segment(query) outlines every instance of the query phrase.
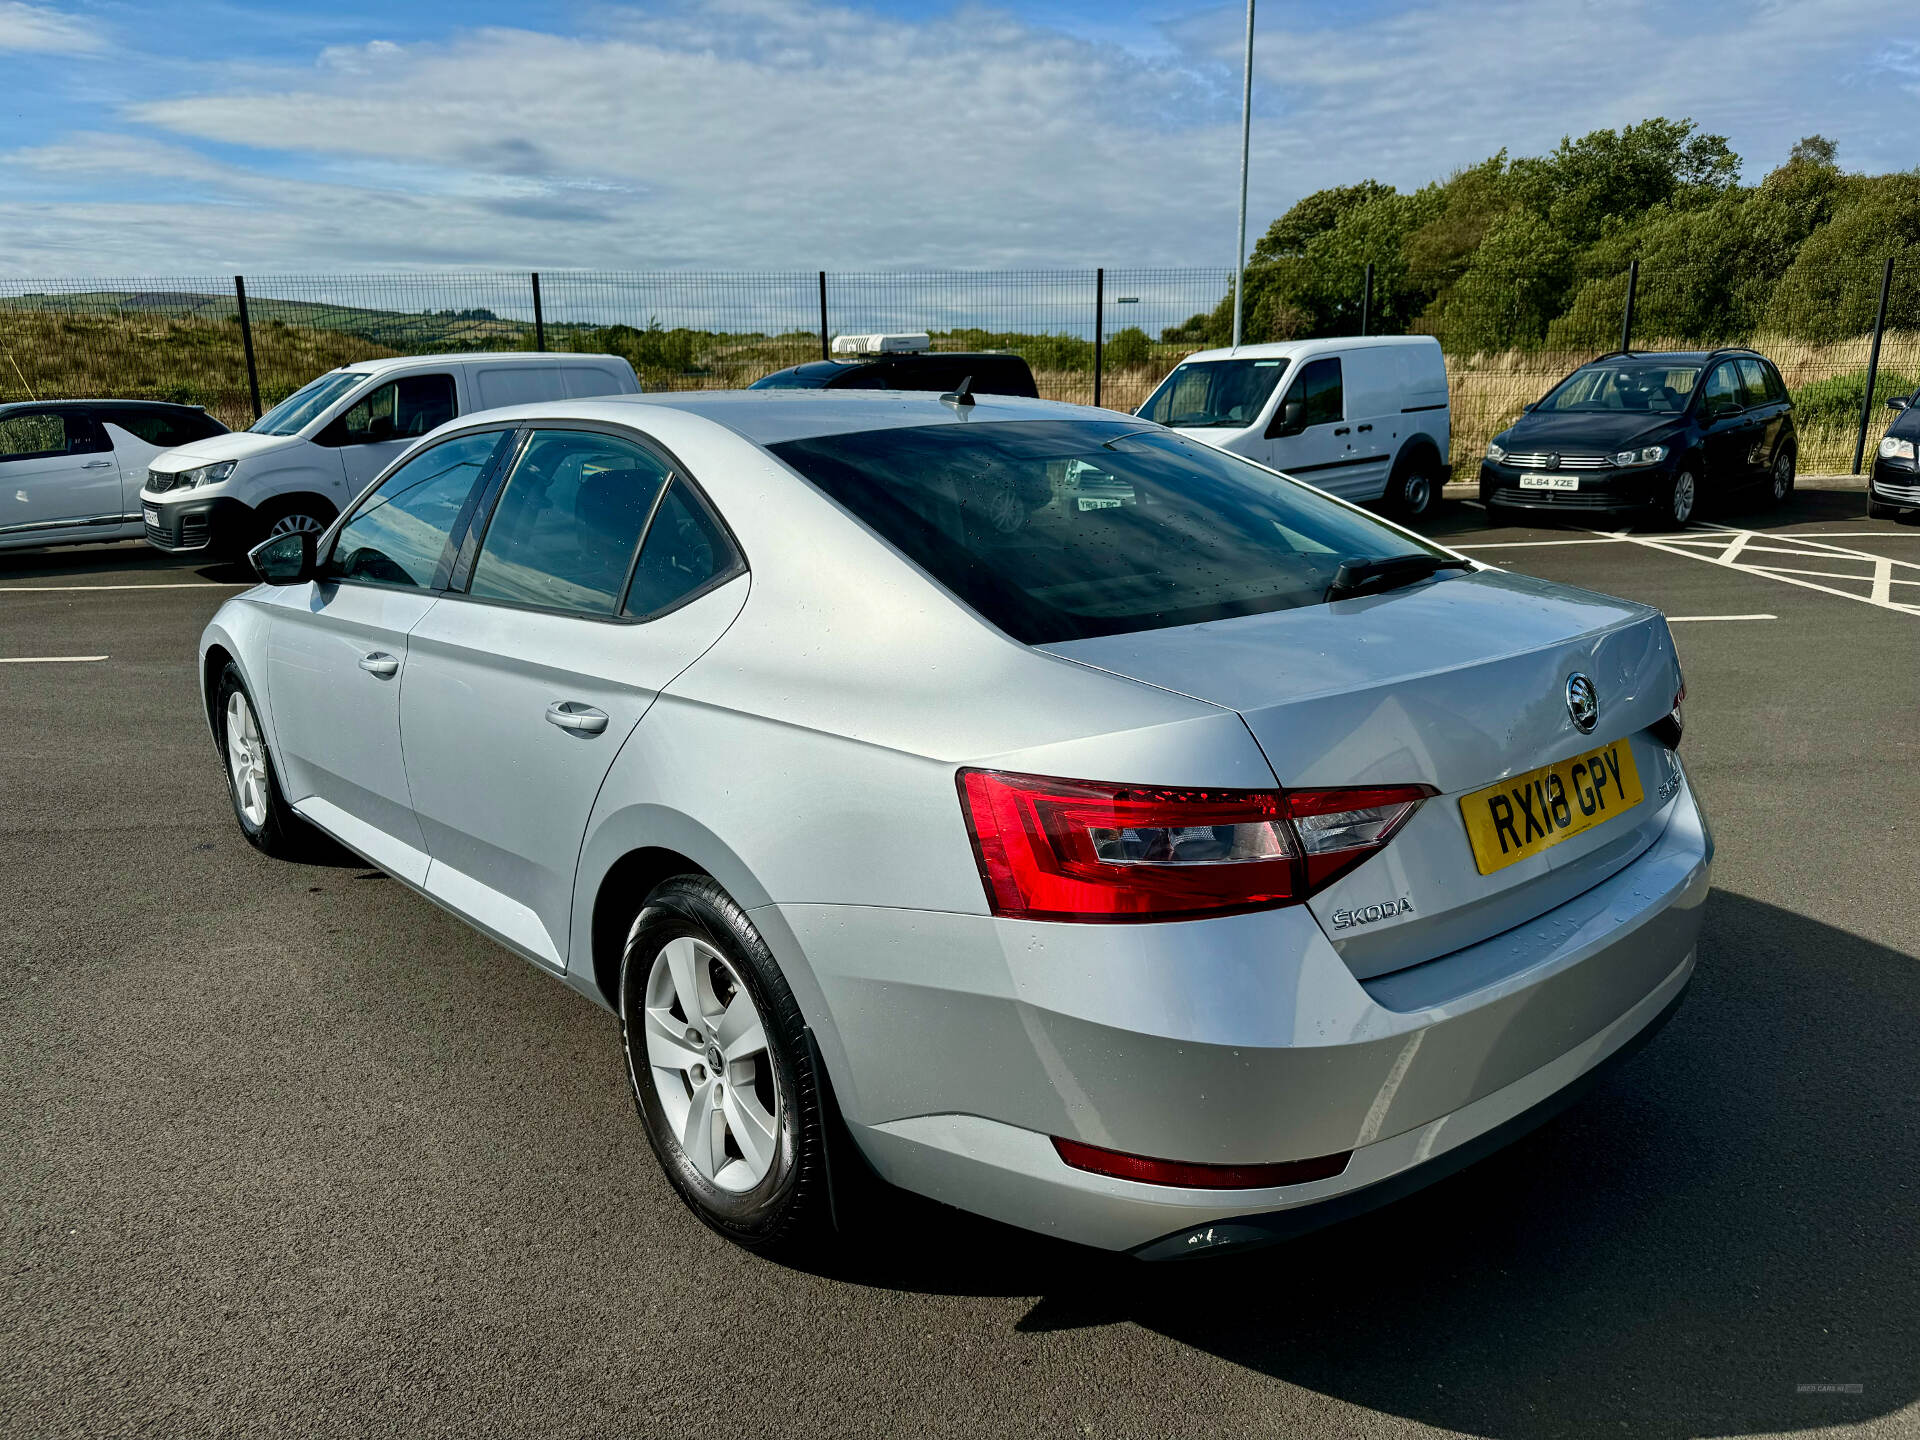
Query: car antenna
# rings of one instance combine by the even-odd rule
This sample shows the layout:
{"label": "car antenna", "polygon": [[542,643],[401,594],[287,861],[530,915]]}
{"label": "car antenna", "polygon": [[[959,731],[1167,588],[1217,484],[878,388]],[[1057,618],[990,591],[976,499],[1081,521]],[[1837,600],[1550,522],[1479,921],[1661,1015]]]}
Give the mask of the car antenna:
{"label": "car antenna", "polygon": [[958,407],[972,407],[977,403],[970,391],[972,376],[966,376],[955,390],[941,394],[938,398],[942,401]]}

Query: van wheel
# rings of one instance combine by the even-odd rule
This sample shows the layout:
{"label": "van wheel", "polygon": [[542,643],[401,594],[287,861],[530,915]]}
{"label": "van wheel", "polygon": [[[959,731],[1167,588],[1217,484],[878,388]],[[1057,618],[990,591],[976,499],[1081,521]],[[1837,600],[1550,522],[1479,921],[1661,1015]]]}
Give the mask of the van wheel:
{"label": "van wheel", "polygon": [[1388,487],[1386,499],[1391,511],[1403,519],[1418,519],[1429,513],[1438,494],[1439,483],[1435,469],[1424,456],[1403,459]]}
{"label": "van wheel", "polygon": [[317,537],[336,517],[338,511],[327,501],[318,495],[293,495],[272,500],[260,508],[255,517],[255,542],[291,533],[311,533]]}
{"label": "van wheel", "polygon": [[617,995],[623,1047],[636,1106],[659,1164],[682,1199],[708,1227],[747,1249],[791,1253],[817,1245],[830,1228],[825,1169],[827,1130],[822,1090],[797,1003],[763,938],[734,900],[708,876],[686,875],[665,881],[649,895],[626,940]]}

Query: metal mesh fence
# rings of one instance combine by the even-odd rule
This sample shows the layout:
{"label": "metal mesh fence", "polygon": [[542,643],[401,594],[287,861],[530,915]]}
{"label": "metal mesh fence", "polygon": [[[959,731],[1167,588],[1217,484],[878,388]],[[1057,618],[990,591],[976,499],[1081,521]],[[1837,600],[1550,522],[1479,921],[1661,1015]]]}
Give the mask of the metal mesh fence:
{"label": "metal mesh fence", "polygon": [[[992,272],[541,273],[471,273],[248,276],[244,286],[261,404],[270,405],[324,370],[359,359],[398,354],[533,348],[621,353],[650,390],[743,386],[776,369],[820,357],[824,334],[927,330],[937,350],[1003,349],[1026,357],[1044,396],[1116,408],[1132,410],[1181,357],[1221,337],[1232,274],[1224,268]],[[248,424],[253,414],[235,279],[196,276],[0,282],[0,400],[108,395],[173,399],[205,406],[231,425]],[[1634,349],[1746,343],[1775,359],[1796,399],[1804,472],[1846,471],[1853,461],[1883,269],[1880,258],[1781,274],[1683,266],[1640,270],[1634,290]],[[1482,277],[1456,288],[1416,322],[1441,340],[1452,384],[1456,462],[1466,474],[1488,439],[1575,366],[1619,344],[1630,279],[1625,269],[1547,284],[1522,277]],[[1920,388],[1920,259],[1904,259],[1892,275],[1868,451],[1891,415],[1878,400]],[[1395,315],[1392,295],[1375,295],[1375,315]]]}

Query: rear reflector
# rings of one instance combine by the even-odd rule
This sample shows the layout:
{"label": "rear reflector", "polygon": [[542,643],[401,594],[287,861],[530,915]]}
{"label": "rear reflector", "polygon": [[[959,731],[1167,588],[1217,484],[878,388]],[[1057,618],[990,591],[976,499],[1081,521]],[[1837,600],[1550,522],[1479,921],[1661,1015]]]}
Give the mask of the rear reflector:
{"label": "rear reflector", "polygon": [[1140,1157],[1056,1137],[1051,1141],[1060,1157],[1070,1168],[1145,1183],[1201,1189],[1256,1189],[1304,1183],[1338,1176],[1346,1168],[1351,1152],[1277,1163],[1242,1165],[1221,1165],[1171,1161]]}
{"label": "rear reflector", "polygon": [[1285,791],[1179,789],[1099,783],[965,768],[958,773],[960,797],[992,913],[1009,918],[1111,923],[1215,916],[1299,903],[1380,850],[1435,790],[1426,785]]}

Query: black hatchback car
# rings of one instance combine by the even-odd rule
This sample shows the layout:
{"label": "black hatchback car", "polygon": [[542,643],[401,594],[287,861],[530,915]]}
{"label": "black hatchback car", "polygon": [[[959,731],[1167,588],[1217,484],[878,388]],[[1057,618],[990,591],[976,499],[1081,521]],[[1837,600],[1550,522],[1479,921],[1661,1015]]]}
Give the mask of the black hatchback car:
{"label": "black hatchback car", "polygon": [[1685,525],[1704,501],[1752,487],[1762,488],[1778,504],[1793,491],[1797,445],[1790,397],[1773,362],[1748,349],[1681,352],[1621,352],[1602,357],[1575,370],[1489,444],[1480,472],[1480,497],[1490,512],[1527,512],[1568,516],[1606,514],[1666,527]]}
{"label": "black hatchback car", "polygon": [[1920,434],[1920,390],[1910,397],[1893,397],[1886,404],[1899,413],[1879,443],[1870,475],[1869,490],[1869,515],[1875,518],[1891,516],[1902,510],[1920,508]]}
{"label": "black hatchback car", "polygon": [[920,352],[883,354],[870,359],[814,361],[773,372],[750,385],[752,389],[793,389],[852,388],[950,392],[970,379],[970,393],[1038,398],[1038,389],[1028,362],[1019,355],[997,353]]}

